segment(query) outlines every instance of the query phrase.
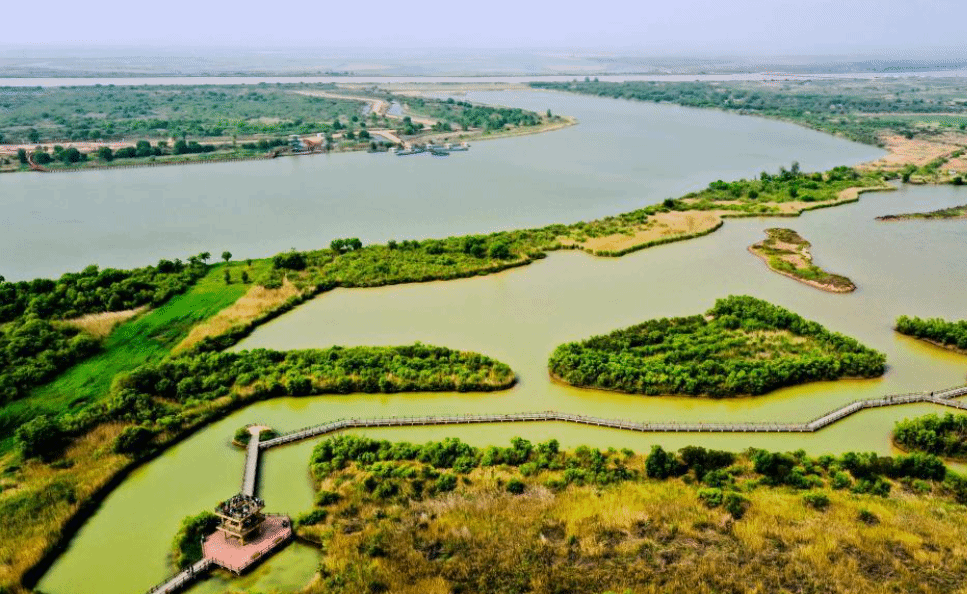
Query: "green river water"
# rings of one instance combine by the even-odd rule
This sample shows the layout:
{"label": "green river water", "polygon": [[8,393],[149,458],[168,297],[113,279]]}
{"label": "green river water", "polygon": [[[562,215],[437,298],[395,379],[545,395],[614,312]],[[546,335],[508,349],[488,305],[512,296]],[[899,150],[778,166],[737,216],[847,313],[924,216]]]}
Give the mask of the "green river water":
{"label": "green river water", "polygon": [[[510,364],[520,381],[512,390],[489,394],[402,394],[283,398],[257,403],[208,427],[132,473],[77,534],[38,587],[47,593],[141,593],[173,571],[167,556],[180,518],[207,508],[238,490],[244,454],[228,444],[234,429],[249,422],[264,423],[284,431],[340,417],[445,413],[554,410],[636,420],[715,421],[804,421],[854,399],[963,384],[967,358],[896,335],[890,327],[898,314],[965,318],[967,225],[962,222],[876,223],[874,216],[962,204],[967,193],[949,187],[906,187],[896,192],[865,195],[859,203],[810,213],[796,219],[730,219],[721,230],[706,237],[646,250],[617,259],[596,258],[577,252],[556,253],[532,265],[488,277],[372,289],[331,291],[262,327],[237,347],[284,349],[344,345],[428,343],[481,352]],[[878,151],[777,123],[725,114],[531,92],[519,95],[481,94],[474,98],[531,107],[542,105],[579,117],[583,125],[552,134],[486,143],[488,170],[480,174],[515,195],[494,195],[492,208],[521,210],[523,220],[538,220],[537,211],[570,196],[570,208],[545,220],[570,221],[600,210],[597,189],[613,213],[680,193],[714,179],[746,176],[789,160],[785,151],[794,145],[806,170],[875,157]],[[556,345],[656,317],[700,313],[728,294],[749,294],[774,302],[887,353],[889,371],[880,379],[810,384],[759,397],[731,399],[652,398],[570,388],[549,381],[546,360]],[[364,434],[415,442],[455,435],[474,444],[506,443],[517,434],[535,441],[556,437],[566,446],[628,447],[641,451],[656,443],[673,448],[693,444],[736,450],[752,446],[784,450],[803,448],[813,454],[854,450],[892,451],[888,435],[895,420],[938,410],[932,405],[914,405],[861,412],[814,435],[649,435],[555,423],[370,430]],[[827,294],[773,273],[745,250],[771,226],[790,226],[812,242],[817,264],[852,278],[860,290],[848,295]],[[306,466],[314,440],[272,450],[263,455],[259,490],[270,510],[297,514],[311,506],[312,494]],[[219,573],[191,588],[192,593],[299,588],[311,578],[320,559],[316,550],[295,543],[245,577],[231,578]],[[452,210],[434,211],[422,202],[467,201],[467,212],[479,213],[479,190],[429,180],[415,193],[398,198],[427,222],[422,235],[440,235]],[[657,145],[679,143],[679,134],[701,144],[699,161],[669,169]],[[765,133],[758,156],[749,152],[736,161],[728,135],[745,150]],[[497,212],[482,225],[501,229],[514,213]],[[717,129],[715,144],[707,147],[695,127]],[[565,142],[568,150],[553,149],[554,163],[535,148]],[[767,134],[790,136],[774,154]],[[406,236],[371,222],[372,235]],[[596,171],[598,149],[611,156],[603,172]],[[527,167],[499,167],[504,159],[527,159]],[[457,216],[457,230],[481,225]],[[449,161],[476,157],[476,147],[469,154],[450,157]],[[343,156],[364,162],[370,155]],[[722,154],[721,163],[705,154]]]}

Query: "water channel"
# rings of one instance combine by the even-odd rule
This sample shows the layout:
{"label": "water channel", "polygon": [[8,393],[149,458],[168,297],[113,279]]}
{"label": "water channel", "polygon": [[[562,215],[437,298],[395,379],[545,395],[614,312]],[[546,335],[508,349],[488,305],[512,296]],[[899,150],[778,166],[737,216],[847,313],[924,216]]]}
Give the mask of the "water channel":
{"label": "water channel", "polygon": [[[797,219],[733,219],[715,234],[610,260],[575,252],[557,253],[535,264],[489,277],[373,289],[333,291],[260,328],[237,348],[300,348],[332,345],[429,343],[482,352],[510,364],[521,378],[518,387],[502,393],[361,395],[285,398],[258,403],[215,423],[134,472],[83,527],[38,587],[51,594],[142,592],[172,571],[166,555],[180,520],[235,492],[240,482],[243,454],[227,444],[236,427],[257,421],[285,430],[346,416],[553,410],[641,420],[806,420],[852,399],[963,384],[967,358],[896,335],[890,325],[898,314],[965,318],[962,288],[967,282],[963,257],[967,228],[962,222],[876,223],[875,215],[940,208],[964,203],[964,191],[949,187],[906,187],[897,192],[867,195],[857,204],[812,212]],[[477,98],[576,115],[583,124],[557,133],[478,144],[470,154],[449,158],[431,179],[422,179],[434,161],[391,162],[398,184],[419,189],[396,197],[406,208],[387,200],[343,224],[344,234],[375,237],[443,235],[464,230],[486,230],[621,212],[716,180],[748,176],[797,158],[807,170],[876,157],[878,151],[773,122],[719,113],[541,93],[473,95]],[[570,388],[548,380],[546,358],[556,345],[655,317],[700,313],[727,294],[749,294],[777,303],[887,353],[890,369],[881,379],[819,383],[741,399],[650,398]],[[929,404],[865,411],[813,435],[647,435],[553,423],[547,424],[368,430],[365,435],[420,441],[454,435],[474,444],[506,443],[516,434],[535,441],[556,437],[568,448],[581,444],[646,449],[655,442],[673,448],[694,444],[738,450],[751,446],[818,453],[856,450],[890,453],[889,431],[896,420],[938,410]],[[817,264],[853,279],[860,289],[851,295],[830,295],[771,272],[745,248],[763,237],[762,228],[789,225],[813,243]],[[270,509],[295,514],[310,507],[312,495],[306,468],[313,441],[271,450],[263,457],[260,490]],[[228,589],[298,589],[310,579],[320,559],[311,547],[295,544],[244,578],[230,580],[220,573],[194,587],[191,592],[219,592]],[[308,169],[325,184],[327,167],[371,172],[358,190],[364,197],[382,196],[371,187],[382,183],[370,155],[339,155],[332,158],[293,159],[251,177],[276,185],[284,202],[309,178]],[[472,161],[475,178],[458,184],[449,167],[466,169]],[[221,166],[166,168],[177,178]],[[49,176],[55,187],[37,186],[40,196],[56,194],[60,176]],[[213,189],[219,177],[209,177],[195,196]],[[402,212],[403,232],[389,223]],[[134,184],[135,176],[110,185]],[[97,172],[96,177],[130,172]],[[203,215],[205,204],[190,207]]]}

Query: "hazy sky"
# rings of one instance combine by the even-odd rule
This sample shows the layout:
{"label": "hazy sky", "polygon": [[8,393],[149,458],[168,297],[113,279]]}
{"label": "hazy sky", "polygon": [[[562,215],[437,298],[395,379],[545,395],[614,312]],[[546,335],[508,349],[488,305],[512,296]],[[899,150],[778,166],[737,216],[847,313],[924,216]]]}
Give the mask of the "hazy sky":
{"label": "hazy sky", "polygon": [[815,54],[870,50],[881,52],[927,47],[963,48],[963,28],[967,22],[967,3],[963,0],[671,0],[534,2],[527,0],[439,0],[393,1],[301,0],[270,2],[207,0],[164,0],[157,2],[105,0],[93,3],[61,0],[48,0],[39,5],[35,2],[5,2],[0,43],[18,44],[163,45],[242,45],[251,48],[259,45],[321,47],[620,47],[655,54]]}

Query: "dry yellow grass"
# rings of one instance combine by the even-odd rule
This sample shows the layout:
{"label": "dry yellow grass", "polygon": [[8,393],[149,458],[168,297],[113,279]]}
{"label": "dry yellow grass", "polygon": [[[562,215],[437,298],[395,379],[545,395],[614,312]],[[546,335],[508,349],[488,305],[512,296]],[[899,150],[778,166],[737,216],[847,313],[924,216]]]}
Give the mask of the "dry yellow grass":
{"label": "dry yellow grass", "polygon": [[253,320],[279,306],[289,299],[299,294],[300,290],[286,278],[279,289],[270,289],[256,285],[234,303],[206,321],[194,327],[183,341],[176,346],[173,352],[177,353],[191,347],[207,337],[212,337],[220,335],[237,326],[243,325]]}
{"label": "dry yellow grass", "polygon": [[[26,462],[17,476],[16,485],[6,489],[0,495],[0,510],[5,521],[0,522],[0,584],[11,588],[11,592],[22,592],[20,580],[26,570],[38,563],[49,548],[60,539],[63,526],[78,510],[81,504],[104,485],[129,462],[128,458],[111,452],[111,445],[124,425],[105,423],[77,440],[69,447],[64,456],[71,466],[59,469],[37,461]],[[14,455],[10,454],[2,461],[6,466]]]}
{"label": "dry yellow grass", "polygon": [[[354,496],[355,480],[345,475],[326,481],[326,487],[342,491],[344,500],[330,508],[331,518],[325,526],[299,528],[326,544],[322,574],[305,592],[415,592],[414,583],[427,592],[566,592],[596,594],[606,591],[644,593],[675,592],[820,592],[841,593],[918,592],[962,592],[967,574],[967,508],[932,494],[915,495],[898,486],[889,498],[824,489],[831,503],[823,512],[804,505],[801,490],[761,486],[747,493],[752,507],[738,521],[720,508],[708,509],[696,497],[697,487],[679,480],[626,482],[604,487],[573,485],[555,494],[540,485],[544,474],[526,480],[529,488],[520,496],[509,495],[496,481],[509,476],[499,468],[477,468],[455,492],[419,501],[373,505]],[[867,522],[860,519],[861,509],[872,513]],[[640,457],[628,463],[639,467]]]}
{"label": "dry yellow grass", "polygon": [[62,321],[64,325],[75,327],[99,339],[107,337],[116,326],[133,318],[144,312],[148,309],[147,305],[124,311],[89,314],[81,317]]}
{"label": "dry yellow grass", "polygon": [[633,234],[619,234],[590,238],[582,242],[560,241],[565,245],[578,245],[583,249],[593,252],[616,252],[628,249],[643,244],[675,236],[684,236],[707,231],[720,224],[722,214],[728,211],[674,211],[658,213],[649,217],[649,221],[643,225],[638,226]]}
{"label": "dry yellow grass", "polygon": [[863,168],[899,169],[909,164],[923,166],[936,159],[948,155],[956,150],[967,141],[967,135],[950,133],[933,140],[928,140],[920,138],[908,139],[903,136],[892,134],[881,135],[880,139],[889,154],[880,159],[863,165]]}

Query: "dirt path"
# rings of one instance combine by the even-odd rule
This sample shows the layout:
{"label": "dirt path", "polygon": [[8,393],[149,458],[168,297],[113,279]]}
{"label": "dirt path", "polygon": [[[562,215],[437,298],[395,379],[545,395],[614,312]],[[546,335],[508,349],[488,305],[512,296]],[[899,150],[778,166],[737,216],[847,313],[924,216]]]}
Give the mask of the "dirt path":
{"label": "dirt path", "polygon": [[369,105],[370,113],[375,113],[379,116],[396,117],[391,115],[387,116],[387,112],[390,106],[389,102],[378,98],[348,95],[344,95],[322,91],[292,91],[293,93],[308,96],[328,98],[332,99],[353,101],[365,103]]}

